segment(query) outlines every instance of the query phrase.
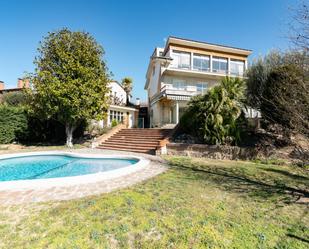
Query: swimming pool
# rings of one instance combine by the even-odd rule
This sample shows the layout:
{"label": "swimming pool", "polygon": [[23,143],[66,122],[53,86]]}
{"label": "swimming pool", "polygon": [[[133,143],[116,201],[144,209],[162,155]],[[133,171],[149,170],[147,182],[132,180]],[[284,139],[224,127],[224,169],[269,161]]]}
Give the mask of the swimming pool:
{"label": "swimming pool", "polygon": [[65,187],[75,185],[94,183],[123,176],[137,171],[142,169],[149,164],[149,160],[138,156],[114,155],[109,155],[91,154],[55,151],[48,152],[38,152],[0,155],[0,190],[40,189],[54,187]]}
{"label": "swimming pool", "polygon": [[83,158],[64,155],[36,155],[34,156],[27,156],[4,159],[0,159],[0,181],[23,180],[52,178],[74,176],[104,172],[121,168],[137,163],[138,159],[108,158]]}

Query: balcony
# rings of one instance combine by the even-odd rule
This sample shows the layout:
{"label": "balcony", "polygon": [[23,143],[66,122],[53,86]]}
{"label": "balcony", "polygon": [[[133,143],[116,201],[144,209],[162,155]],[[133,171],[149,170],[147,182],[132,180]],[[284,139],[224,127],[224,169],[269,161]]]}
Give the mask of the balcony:
{"label": "balcony", "polygon": [[196,86],[189,86],[189,85],[182,88],[176,88],[172,86],[174,85],[169,84],[165,84],[160,90],[160,91],[163,95],[164,96],[181,96],[185,98],[185,99],[188,98],[188,99],[196,95],[200,94],[202,93],[198,91]]}
{"label": "balcony", "polygon": [[188,74],[195,75],[209,75],[221,77],[224,76],[243,77],[246,66],[246,60],[237,60],[232,58],[226,57],[218,57],[207,55],[201,55],[190,52],[173,51],[170,56],[174,59],[166,69],[168,71],[172,73]]}

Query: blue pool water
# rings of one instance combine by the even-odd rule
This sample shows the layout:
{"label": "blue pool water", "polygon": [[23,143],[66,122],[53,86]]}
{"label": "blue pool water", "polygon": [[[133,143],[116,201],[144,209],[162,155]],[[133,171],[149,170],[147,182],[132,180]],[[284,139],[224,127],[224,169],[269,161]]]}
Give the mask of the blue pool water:
{"label": "blue pool water", "polygon": [[50,178],[74,176],[89,174],[117,169],[134,164],[139,160],[135,159],[128,159],[108,158],[104,159],[82,158],[58,155],[41,155],[37,156],[29,156],[5,159],[0,159],[0,181],[21,180]]}

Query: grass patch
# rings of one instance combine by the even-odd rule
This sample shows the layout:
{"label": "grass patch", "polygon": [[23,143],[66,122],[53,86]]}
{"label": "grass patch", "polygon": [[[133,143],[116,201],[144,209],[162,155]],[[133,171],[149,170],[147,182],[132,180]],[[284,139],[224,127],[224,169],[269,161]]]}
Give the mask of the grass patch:
{"label": "grass patch", "polygon": [[7,248],[191,248],[308,248],[309,242],[307,205],[295,203],[300,196],[306,196],[308,185],[308,172],[297,167],[268,165],[245,162],[207,160],[203,159],[191,159],[183,157],[166,157],[172,168],[165,173],[146,182],[133,187],[94,197],[70,201],[15,206],[0,209],[0,247]]}

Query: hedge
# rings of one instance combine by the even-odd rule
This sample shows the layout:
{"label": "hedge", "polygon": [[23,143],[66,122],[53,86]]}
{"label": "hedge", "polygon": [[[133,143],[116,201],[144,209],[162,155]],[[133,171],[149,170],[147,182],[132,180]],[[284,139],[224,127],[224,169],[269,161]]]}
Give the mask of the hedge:
{"label": "hedge", "polygon": [[4,105],[0,105],[0,144],[5,144],[10,143],[17,140],[22,137],[25,137],[28,130],[28,122],[26,113],[23,107],[16,107]]}

